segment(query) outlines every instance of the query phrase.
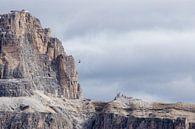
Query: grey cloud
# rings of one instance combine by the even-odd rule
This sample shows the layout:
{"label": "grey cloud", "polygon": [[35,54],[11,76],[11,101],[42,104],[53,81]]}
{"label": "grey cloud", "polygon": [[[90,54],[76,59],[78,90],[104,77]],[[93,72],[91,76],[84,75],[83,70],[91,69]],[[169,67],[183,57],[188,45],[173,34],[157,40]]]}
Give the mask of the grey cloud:
{"label": "grey cloud", "polygon": [[16,1],[10,0],[2,0],[1,7],[2,12],[4,12],[13,9],[18,9],[25,8],[32,12],[32,13],[40,18],[44,25],[51,26],[53,29],[55,34],[59,36],[65,40],[73,37],[90,33],[95,33],[103,31],[111,31],[120,32],[129,31],[158,28],[173,29],[183,30],[184,29],[193,29],[195,20],[194,15],[194,8],[193,6],[195,3],[193,0],[185,0],[187,1],[179,0],[167,0],[163,1],[157,0],[147,0],[147,2],[144,0],[133,1],[125,0],[109,0],[105,1],[101,0],[97,1],[85,0],[76,1],[60,0],[51,1],[45,0],[36,0],[30,1],[20,0]]}
{"label": "grey cloud", "polygon": [[[152,31],[130,32],[116,35],[108,34],[99,34],[99,35],[82,37],[64,42],[66,48],[70,51],[75,54],[77,58],[82,60],[82,63],[78,65],[82,86],[83,84],[84,89],[88,89],[88,87],[93,87],[93,90],[89,93],[84,93],[93,98],[98,98],[103,93],[95,92],[108,87],[110,88],[106,95],[110,100],[117,92],[121,91],[129,95],[136,96],[136,93],[144,94],[157,97],[159,99],[170,101],[193,101],[193,97],[195,97],[192,92],[195,86],[194,80],[195,74],[194,76],[195,70],[194,69],[195,61],[193,61],[195,48],[194,45],[195,38],[193,38],[194,32],[183,32],[173,31],[156,30]],[[185,87],[185,91],[181,89]],[[139,95],[138,97],[143,97]]]}
{"label": "grey cloud", "polygon": [[131,96],[152,100],[175,101],[186,101],[195,102],[193,93],[195,85],[195,72],[194,68],[195,64],[194,56],[195,46],[195,30],[195,20],[194,7],[195,1],[191,0],[138,0],[134,1],[128,0],[82,0],[78,1],[58,0],[53,1],[45,0],[31,0],[33,1],[19,0],[15,1],[11,0],[1,0],[0,9],[0,13],[6,13],[13,9],[26,9],[39,18],[45,27],[51,27],[53,34],[63,40],[63,44],[68,53],[74,55],[77,60],[81,59],[81,64],[77,64],[79,72],[81,84],[85,95],[90,98],[97,99],[104,99],[108,100],[113,98],[117,92],[122,92]]}

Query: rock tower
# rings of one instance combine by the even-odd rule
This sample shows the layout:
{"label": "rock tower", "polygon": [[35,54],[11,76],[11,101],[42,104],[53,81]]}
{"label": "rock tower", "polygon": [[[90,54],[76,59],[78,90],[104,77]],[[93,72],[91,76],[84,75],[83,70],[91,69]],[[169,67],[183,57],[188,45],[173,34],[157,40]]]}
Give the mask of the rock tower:
{"label": "rock tower", "polygon": [[12,11],[8,14],[0,15],[0,96],[8,96],[12,97],[23,96],[28,96],[32,95],[34,90],[40,90],[47,94],[51,94],[55,96],[61,97],[65,97],[71,99],[78,99],[80,96],[80,87],[78,81],[78,77],[74,62],[74,58],[66,54],[63,48],[62,44],[58,38],[51,37],[51,33],[49,28],[42,28],[40,21],[36,18],[32,16],[28,12],[23,10],[24,11]]}

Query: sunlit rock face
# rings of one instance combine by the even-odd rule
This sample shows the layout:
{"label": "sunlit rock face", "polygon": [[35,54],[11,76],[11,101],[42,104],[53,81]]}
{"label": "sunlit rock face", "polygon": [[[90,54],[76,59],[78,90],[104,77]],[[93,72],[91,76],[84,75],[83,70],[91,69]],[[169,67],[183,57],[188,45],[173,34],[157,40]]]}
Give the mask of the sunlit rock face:
{"label": "sunlit rock face", "polygon": [[[3,82],[1,89],[0,90],[6,90],[6,94],[2,93],[1,96],[18,96],[31,95],[33,90],[41,90],[47,93],[50,93],[59,97],[63,96],[67,98],[74,99],[78,99],[80,95],[80,88],[77,79],[77,73],[75,68],[74,59],[73,57],[66,54],[63,48],[62,44],[59,39],[50,36],[50,29],[46,28],[42,28],[39,20],[32,16],[28,12],[24,11],[12,11],[10,14],[0,15],[0,77]],[[6,89],[6,82],[2,79],[8,79],[12,82],[8,89]],[[21,84],[21,86],[15,86]]]}

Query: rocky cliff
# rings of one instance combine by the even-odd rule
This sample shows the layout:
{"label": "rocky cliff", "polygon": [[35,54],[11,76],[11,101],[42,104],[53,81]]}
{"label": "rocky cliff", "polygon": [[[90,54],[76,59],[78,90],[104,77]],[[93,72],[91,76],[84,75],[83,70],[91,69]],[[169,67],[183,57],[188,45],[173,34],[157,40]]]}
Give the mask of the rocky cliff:
{"label": "rocky cliff", "polygon": [[42,28],[40,21],[36,18],[32,16],[29,12],[23,10],[21,11],[12,11],[7,14],[0,15],[0,128],[3,129],[195,129],[195,105],[191,104],[177,103],[173,104],[153,103],[131,98],[124,96],[117,96],[113,101],[107,102],[95,102],[81,97],[81,92],[77,74],[73,57],[66,54],[60,40],[51,36],[50,28]]}
{"label": "rocky cliff", "polygon": [[65,53],[61,42],[56,38],[50,36],[50,29],[41,27],[40,21],[36,18],[30,15],[30,13],[23,11],[12,11],[10,14],[0,15],[0,77],[2,81],[0,90],[5,91],[0,93],[0,96],[10,96],[14,97],[23,96],[29,96],[33,94],[33,90],[41,90],[47,93],[52,94],[56,96],[63,96],[67,98],[75,99],[80,97],[80,87],[77,80],[77,73],[75,69],[74,58],[70,56]]}
{"label": "rocky cliff", "polygon": [[119,96],[114,99],[114,100],[107,103],[103,102],[95,102],[94,104],[97,114],[92,117],[89,125],[87,126],[91,129],[195,129],[194,123],[195,121],[195,105],[191,104],[183,103],[168,103],[146,102],[139,99],[130,98],[125,96]]}

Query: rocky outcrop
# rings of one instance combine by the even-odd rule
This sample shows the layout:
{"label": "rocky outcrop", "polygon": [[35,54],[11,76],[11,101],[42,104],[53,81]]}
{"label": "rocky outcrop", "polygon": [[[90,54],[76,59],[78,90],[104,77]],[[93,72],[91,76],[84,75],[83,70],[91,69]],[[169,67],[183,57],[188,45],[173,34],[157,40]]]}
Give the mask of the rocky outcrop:
{"label": "rocky outcrop", "polygon": [[34,91],[34,94],[30,96],[10,97],[1,97],[0,100],[0,128],[3,129],[83,129],[83,125],[84,125],[86,121],[90,120],[95,113],[91,101],[83,99],[68,99],[64,97],[62,98],[57,97],[53,96],[49,96],[45,94],[41,91]]}
{"label": "rocky outcrop", "polygon": [[114,100],[107,103],[103,102],[94,102],[93,104],[95,108],[96,112],[96,114],[85,124],[86,128],[93,129],[195,129],[195,105],[191,104],[179,103],[173,103],[165,104],[167,103],[147,102],[143,101],[139,99],[135,99],[130,97],[122,96],[117,96]]}
{"label": "rocky outcrop", "polygon": [[63,117],[58,114],[44,113],[22,113],[4,112],[0,112],[0,127],[3,129],[68,129],[72,128]]}
{"label": "rocky outcrop", "polygon": [[171,119],[163,118],[140,118],[132,116],[122,116],[115,114],[113,114],[101,113],[97,115],[94,120],[90,122],[92,124],[87,128],[92,129],[185,129],[186,127],[186,121],[185,119],[181,119],[179,118],[175,120]]}
{"label": "rocky outcrop", "polygon": [[[61,42],[56,38],[50,37],[50,29],[46,28],[42,28],[39,20],[32,16],[28,12],[24,11],[13,11],[8,14],[0,15],[0,79],[0,86],[3,79],[8,79],[12,81],[23,80],[27,80],[30,82],[26,83],[26,87],[23,87],[23,83],[17,85],[21,85],[20,89],[26,92],[30,92],[29,90],[41,90],[46,93],[50,93],[59,97],[63,96],[67,98],[74,99],[79,98],[80,94],[80,87],[77,80],[78,79],[73,57],[68,55],[65,53]],[[19,93],[16,89],[14,95],[7,90],[13,89],[14,85],[6,89],[5,85],[1,90],[1,92],[4,88],[6,93],[1,93],[1,95],[10,96],[22,96],[27,94],[25,93]],[[6,85],[10,84],[5,84]]]}
{"label": "rocky outcrop", "polygon": [[191,104],[179,103],[168,104],[151,102],[147,102],[118,94],[114,100],[109,102],[94,102],[88,99],[81,97],[81,93],[80,86],[78,82],[78,77],[73,56],[66,54],[60,40],[51,36],[50,28],[42,28],[39,20],[31,15],[28,11],[23,10],[21,11],[12,11],[8,14],[0,15],[0,128],[3,129],[195,129],[195,105]]}

